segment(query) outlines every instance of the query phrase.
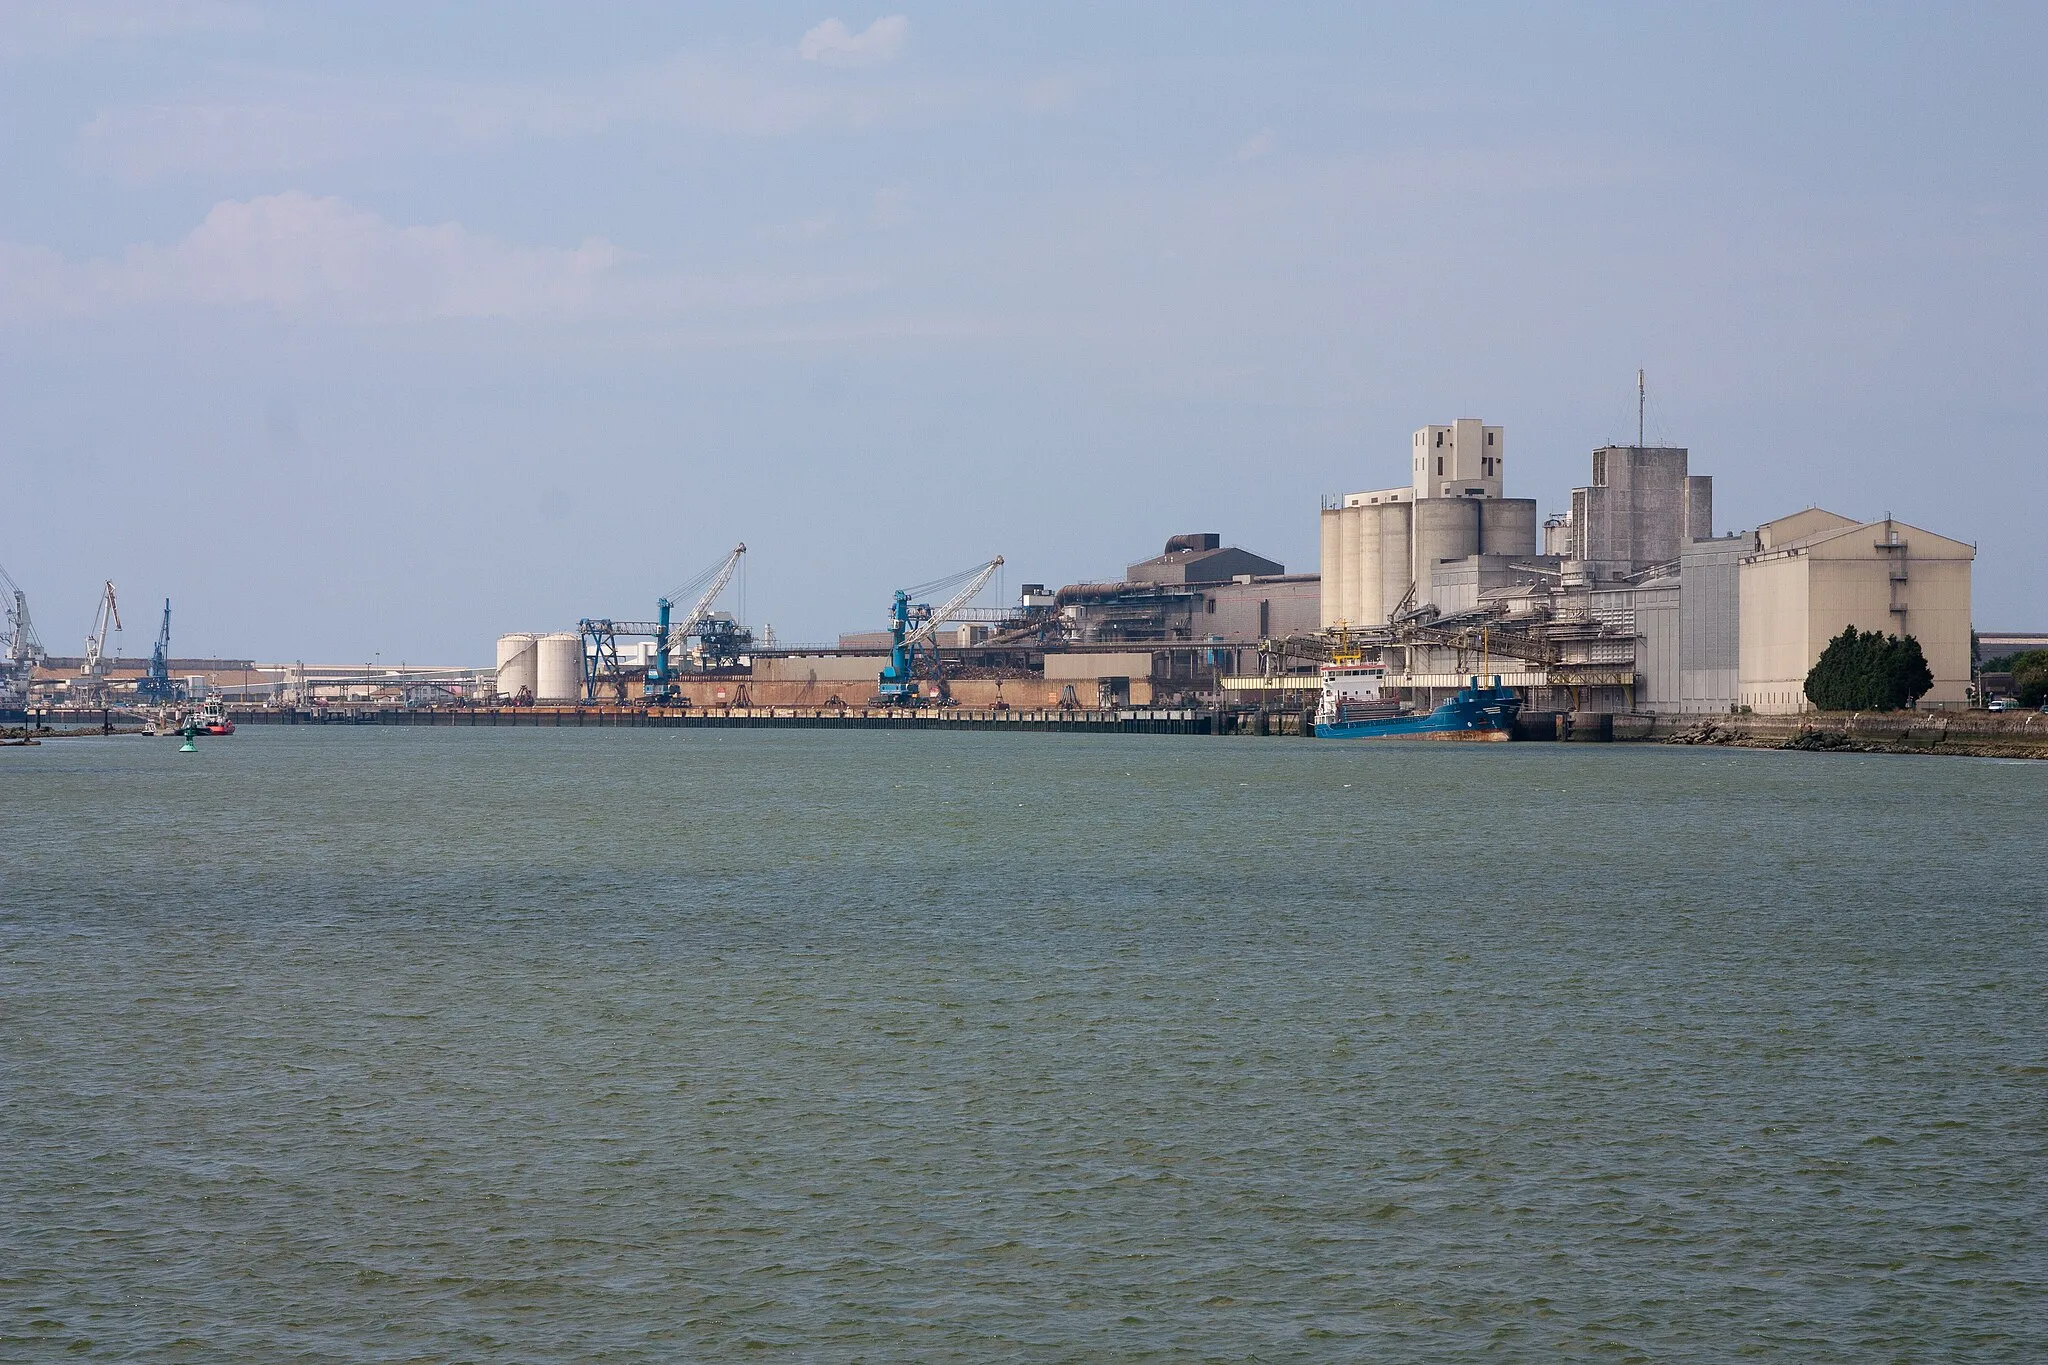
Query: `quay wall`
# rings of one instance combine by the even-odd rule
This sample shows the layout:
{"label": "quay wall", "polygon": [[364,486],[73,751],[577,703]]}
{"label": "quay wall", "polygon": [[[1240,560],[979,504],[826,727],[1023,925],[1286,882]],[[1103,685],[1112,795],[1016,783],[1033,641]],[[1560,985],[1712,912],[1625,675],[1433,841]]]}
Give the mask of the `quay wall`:
{"label": "quay wall", "polygon": [[1098,710],[938,708],[719,707],[703,709],[588,706],[474,707],[375,707],[358,705],[305,710],[258,708],[231,709],[229,715],[239,725],[369,725],[415,727],[641,728],[819,728],[1005,730],[1029,732],[1090,733],[1207,734],[1214,730],[1213,713],[1194,709]]}
{"label": "quay wall", "polygon": [[[875,700],[878,690],[878,667],[863,668],[855,677],[719,677],[679,679],[674,689],[696,709],[730,706],[741,700],[740,689],[744,686],[748,703],[763,707],[825,708],[835,696],[847,707],[860,708]],[[990,709],[1003,702],[1012,708],[1033,709],[1057,708],[1070,680],[1080,703],[1086,707],[1097,700],[1092,673],[1085,681],[1060,678],[958,679],[948,681],[952,696],[960,707]],[[1157,699],[1151,682],[1136,676],[1130,682],[1129,703],[1135,707],[1148,707]]]}

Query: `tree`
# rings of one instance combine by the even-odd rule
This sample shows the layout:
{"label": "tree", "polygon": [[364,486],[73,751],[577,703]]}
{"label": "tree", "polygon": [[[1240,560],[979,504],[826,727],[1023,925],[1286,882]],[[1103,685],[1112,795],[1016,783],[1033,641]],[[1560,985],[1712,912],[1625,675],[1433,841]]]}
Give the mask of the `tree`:
{"label": "tree", "polygon": [[1902,639],[1876,631],[1862,632],[1852,625],[1830,643],[1807,676],[1805,695],[1821,710],[1894,710],[1910,705],[1933,687],[1933,677],[1917,639],[1909,635]]}
{"label": "tree", "polygon": [[2048,699],[2048,650],[2036,650],[2017,654],[2010,659],[2008,667],[2013,676],[2015,693],[2021,704],[2030,707],[2042,706]]}

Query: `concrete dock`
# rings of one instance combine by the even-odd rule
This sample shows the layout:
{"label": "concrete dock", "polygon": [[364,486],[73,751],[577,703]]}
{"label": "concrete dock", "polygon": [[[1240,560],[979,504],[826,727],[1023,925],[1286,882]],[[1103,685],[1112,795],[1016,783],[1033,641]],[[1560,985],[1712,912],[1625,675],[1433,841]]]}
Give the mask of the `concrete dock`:
{"label": "concrete dock", "polygon": [[741,707],[683,708],[594,706],[468,707],[411,707],[334,706],[315,709],[240,708],[229,711],[236,725],[366,725],[486,727],[775,728],[926,729],[1078,733],[1213,734],[1215,717],[1206,710],[1188,709],[1062,710],[1058,709]]}

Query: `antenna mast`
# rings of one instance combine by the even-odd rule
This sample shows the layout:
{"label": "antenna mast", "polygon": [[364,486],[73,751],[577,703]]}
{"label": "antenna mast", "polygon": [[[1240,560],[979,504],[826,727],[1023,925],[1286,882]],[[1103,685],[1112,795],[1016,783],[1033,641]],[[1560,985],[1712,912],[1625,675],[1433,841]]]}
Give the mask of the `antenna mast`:
{"label": "antenna mast", "polygon": [[1642,448],[1644,443],[1644,419],[1646,396],[1645,374],[1643,369],[1639,368],[1638,373],[1638,448]]}

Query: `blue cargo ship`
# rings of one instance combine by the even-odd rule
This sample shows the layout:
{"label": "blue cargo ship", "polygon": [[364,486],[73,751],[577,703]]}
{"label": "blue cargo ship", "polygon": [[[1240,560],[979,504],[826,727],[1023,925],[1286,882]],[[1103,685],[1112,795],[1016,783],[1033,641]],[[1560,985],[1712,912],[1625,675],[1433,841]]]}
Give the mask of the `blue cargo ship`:
{"label": "blue cargo ship", "polygon": [[1318,738],[1401,738],[1479,741],[1508,741],[1522,701],[1513,691],[1501,687],[1498,675],[1484,688],[1476,675],[1450,699],[1427,712],[1408,710],[1383,692],[1385,666],[1341,659],[1323,666],[1323,691],[1316,715],[1315,733]]}

